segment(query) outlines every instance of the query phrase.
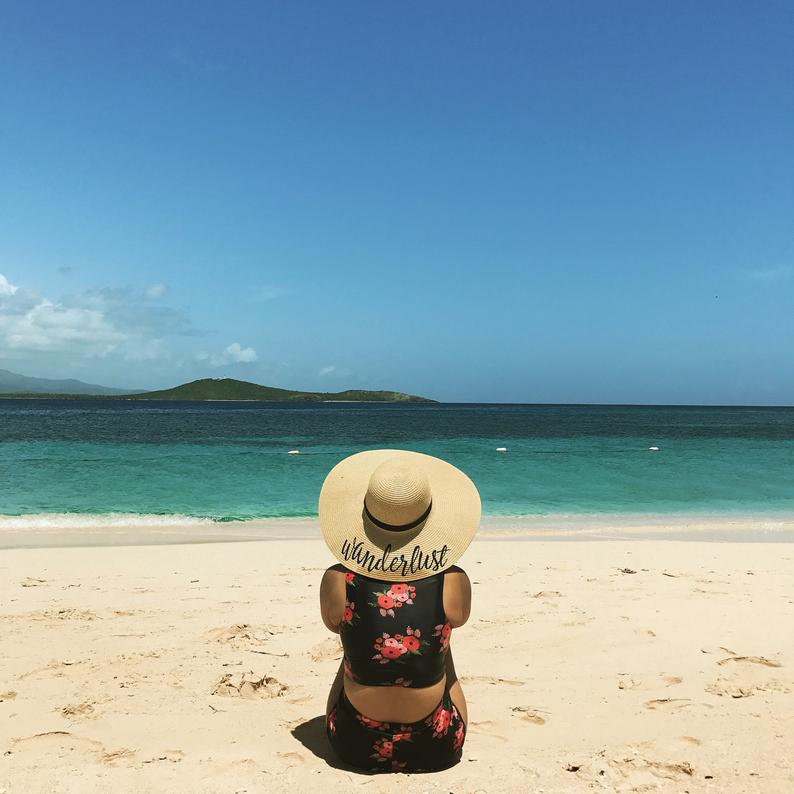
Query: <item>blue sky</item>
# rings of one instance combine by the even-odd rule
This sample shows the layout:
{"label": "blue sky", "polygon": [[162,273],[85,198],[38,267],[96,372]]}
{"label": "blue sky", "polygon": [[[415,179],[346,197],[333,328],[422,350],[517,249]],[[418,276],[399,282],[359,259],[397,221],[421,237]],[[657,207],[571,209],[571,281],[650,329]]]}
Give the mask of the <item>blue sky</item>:
{"label": "blue sky", "polygon": [[26,3],[0,5],[0,367],[32,375],[76,378],[125,387],[162,387],[204,376],[228,376],[296,389],[391,388],[453,401],[794,404],[794,47],[794,6],[790,3],[325,3]]}

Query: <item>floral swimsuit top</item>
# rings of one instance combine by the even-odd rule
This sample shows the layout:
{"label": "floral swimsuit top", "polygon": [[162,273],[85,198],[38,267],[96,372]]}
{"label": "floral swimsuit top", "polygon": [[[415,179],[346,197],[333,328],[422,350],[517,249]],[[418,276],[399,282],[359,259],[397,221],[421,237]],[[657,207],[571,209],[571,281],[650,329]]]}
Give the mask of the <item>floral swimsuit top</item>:
{"label": "floral swimsuit top", "polygon": [[445,616],[443,601],[444,572],[411,582],[396,583],[373,579],[346,570],[346,600],[340,635],[344,651],[344,674],[360,684],[375,686],[400,686],[418,688],[429,686],[443,679],[451,632],[451,627]]}

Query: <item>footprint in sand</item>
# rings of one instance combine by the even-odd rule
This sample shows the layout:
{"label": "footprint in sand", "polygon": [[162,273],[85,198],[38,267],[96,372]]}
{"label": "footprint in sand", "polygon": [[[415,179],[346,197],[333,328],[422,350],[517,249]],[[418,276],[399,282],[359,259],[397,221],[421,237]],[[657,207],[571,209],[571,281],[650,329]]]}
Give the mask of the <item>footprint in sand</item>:
{"label": "footprint in sand", "polygon": [[534,709],[527,706],[516,706],[511,708],[511,710],[515,715],[528,722],[537,725],[544,725],[546,720],[541,713],[544,710],[538,709]]}
{"label": "footprint in sand", "polygon": [[273,677],[267,676],[258,677],[251,671],[243,673],[224,674],[212,690],[213,695],[232,697],[238,697],[246,699],[269,699],[282,696],[288,691],[289,687],[283,684]]}
{"label": "footprint in sand", "polygon": [[60,709],[60,713],[66,718],[75,720],[76,719],[89,718],[95,716],[95,704],[88,701],[78,704],[65,706]]}
{"label": "footprint in sand", "polygon": [[16,746],[34,746],[38,749],[46,751],[51,757],[56,757],[66,751],[72,752],[79,748],[85,751],[98,752],[104,752],[104,747],[101,742],[83,737],[76,736],[68,731],[57,730],[35,734],[30,736],[13,738],[12,743]]}
{"label": "footprint in sand", "polygon": [[557,598],[562,597],[562,593],[558,591],[540,591],[532,595],[533,598]]}
{"label": "footprint in sand", "polygon": [[619,772],[623,778],[630,780],[637,773],[649,773],[654,777],[672,780],[684,777],[692,777],[695,770],[688,761],[678,762],[658,761],[638,756],[634,757],[620,757],[609,760],[608,765]]}
{"label": "footprint in sand", "polygon": [[467,734],[476,734],[498,739],[502,741],[507,741],[508,738],[498,733],[494,730],[496,723],[490,720],[482,720],[484,721],[470,722],[467,728]]}
{"label": "footprint in sand", "polygon": [[216,629],[207,633],[206,637],[208,641],[227,644],[235,648],[244,648],[254,645],[260,645],[266,641],[268,637],[275,636],[279,633],[268,626],[255,626],[248,624],[234,624],[230,626]]}
{"label": "footprint in sand", "polygon": [[35,587],[45,585],[47,584],[47,580],[41,579],[39,578],[27,577],[19,583],[23,587]]}
{"label": "footprint in sand", "polygon": [[29,617],[34,620],[79,620],[92,621],[99,618],[97,614],[90,610],[67,608],[45,611],[43,612],[31,613]]}
{"label": "footprint in sand", "polygon": [[13,691],[9,691],[0,693],[0,703],[13,700],[17,697],[17,692]]}
{"label": "footprint in sand", "polygon": [[81,662],[76,660],[63,660],[61,661],[53,661],[44,667],[34,669],[17,677],[21,680],[41,674],[48,674],[54,677],[64,677],[69,668],[75,665],[81,664]]}
{"label": "footprint in sand", "polygon": [[704,690],[719,696],[728,696],[735,699],[739,699],[753,696],[757,692],[770,692],[791,693],[794,689],[794,683],[769,676],[768,668],[776,669],[783,667],[779,661],[762,656],[748,655],[738,655],[730,651],[730,655],[716,662],[726,671]]}
{"label": "footprint in sand", "polygon": [[120,766],[133,764],[135,761],[135,751],[126,748],[122,748],[117,750],[101,752],[100,761],[107,766]]}
{"label": "footprint in sand", "polygon": [[717,665],[725,665],[734,662],[756,664],[776,668],[783,667],[780,662],[761,656],[741,656],[733,655],[719,661],[718,661]]}
{"label": "footprint in sand", "polygon": [[644,704],[645,708],[650,710],[665,709],[681,709],[693,705],[691,699],[687,698],[659,698],[646,701]]}
{"label": "footprint in sand", "polygon": [[285,752],[277,752],[277,756],[290,763],[287,764],[287,769],[297,765],[301,765],[305,763],[305,758],[301,753],[294,751],[287,751]]}
{"label": "footprint in sand", "polygon": [[342,658],[343,652],[341,642],[336,638],[328,638],[310,649],[309,653],[313,661],[337,660]]}
{"label": "footprint in sand", "polygon": [[618,688],[622,690],[629,690],[633,689],[644,690],[649,690],[656,689],[662,686],[668,687],[680,684],[684,680],[681,676],[666,674],[663,673],[656,676],[646,677],[635,677],[628,674],[619,675],[618,684]]}

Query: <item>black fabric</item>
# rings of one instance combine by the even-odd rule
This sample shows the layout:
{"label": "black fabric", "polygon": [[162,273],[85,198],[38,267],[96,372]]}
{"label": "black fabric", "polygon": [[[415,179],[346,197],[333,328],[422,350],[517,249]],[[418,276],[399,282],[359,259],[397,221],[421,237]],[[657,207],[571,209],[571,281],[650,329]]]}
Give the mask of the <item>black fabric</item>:
{"label": "black fabric", "polygon": [[389,524],[381,521],[374,516],[369,510],[365,500],[364,505],[364,511],[368,519],[377,526],[383,529],[391,531],[406,531],[414,528],[427,519],[432,509],[432,502],[422,514],[415,520],[405,524],[397,525]]}
{"label": "black fabric", "polygon": [[344,653],[345,674],[360,684],[374,686],[400,686],[420,688],[429,686],[443,679],[451,631],[443,606],[444,573],[405,583],[393,583],[367,577],[346,570],[346,605],[340,632]]}
{"label": "black fabric", "polygon": [[460,761],[467,728],[446,687],[440,703],[431,713],[421,720],[411,723],[381,722],[369,719],[356,710],[341,687],[339,698],[326,717],[326,732],[332,747],[340,759],[351,766],[368,771],[401,772],[429,772],[447,768]]}

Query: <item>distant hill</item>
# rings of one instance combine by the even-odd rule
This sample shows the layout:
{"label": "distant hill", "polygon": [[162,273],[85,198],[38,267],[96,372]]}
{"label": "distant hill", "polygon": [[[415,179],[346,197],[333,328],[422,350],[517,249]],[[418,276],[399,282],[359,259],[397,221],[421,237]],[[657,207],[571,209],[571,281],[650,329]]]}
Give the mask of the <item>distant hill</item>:
{"label": "distant hill", "polygon": [[170,389],[128,395],[128,399],[143,400],[202,400],[302,401],[399,402],[435,402],[427,398],[391,391],[349,390],[335,393],[295,391],[265,386],[238,380],[226,378],[222,379],[203,379],[184,384]]}
{"label": "distant hill", "polygon": [[0,393],[6,393],[47,394],[60,393],[78,395],[119,395],[131,393],[129,391],[92,384],[73,379],[56,379],[29,377],[12,372],[4,369],[0,369]]}
{"label": "distant hill", "polygon": [[[204,401],[239,401],[382,402],[406,402],[427,403],[436,402],[427,398],[391,391],[348,390],[340,392],[304,392],[265,386],[249,382],[226,378],[222,379],[207,378],[180,385],[170,389],[144,392],[125,392],[121,390],[87,384],[74,380],[61,381],[18,376],[0,369],[0,397],[12,397],[22,399],[116,399],[143,400]],[[23,380],[2,379],[3,373]],[[16,388],[13,383],[21,383]]]}

